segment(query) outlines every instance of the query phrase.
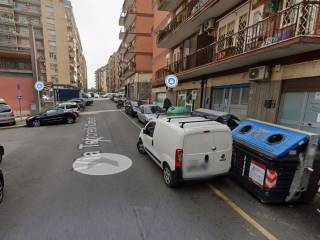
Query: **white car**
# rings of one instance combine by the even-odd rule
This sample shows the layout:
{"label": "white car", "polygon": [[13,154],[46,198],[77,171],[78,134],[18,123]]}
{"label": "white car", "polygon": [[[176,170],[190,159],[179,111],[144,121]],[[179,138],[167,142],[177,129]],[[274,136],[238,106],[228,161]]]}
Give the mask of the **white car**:
{"label": "white car", "polygon": [[227,175],[231,168],[232,146],[232,138],[231,131],[228,127],[217,122],[200,117],[165,117],[150,121],[145,128],[142,129],[138,140],[137,147],[140,153],[147,153],[163,170],[163,175],[165,183],[170,187],[178,186],[183,180],[189,180],[204,179],[222,175]]}
{"label": "white car", "polygon": [[63,109],[65,113],[66,112],[71,112],[75,113],[78,118],[80,115],[80,108],[78,104],[74,102],[64,102],[66,103],[61,103],[57,105],[56,104],[56,108]]}
{"label": "white car", "polygon": [[141,105],[140,107],[140,111],[137,112],[137,116],[139,121],[144,124],[146,124],[151,120],[156,119],[158,114],[163,113],[164,111],[163,109],[156,105]]}

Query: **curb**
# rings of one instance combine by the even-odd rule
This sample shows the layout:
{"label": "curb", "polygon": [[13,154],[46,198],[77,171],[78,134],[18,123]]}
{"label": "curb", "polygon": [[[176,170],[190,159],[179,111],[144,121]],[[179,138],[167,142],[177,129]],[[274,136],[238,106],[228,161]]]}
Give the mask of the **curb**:
{"label": "curb", "polygon": [[26,127],[26,125],[25,124],[21,125],[17,124],[18,125],[10,126],[0,127],[0,131],[3,130],[13,129],[18,128]]}

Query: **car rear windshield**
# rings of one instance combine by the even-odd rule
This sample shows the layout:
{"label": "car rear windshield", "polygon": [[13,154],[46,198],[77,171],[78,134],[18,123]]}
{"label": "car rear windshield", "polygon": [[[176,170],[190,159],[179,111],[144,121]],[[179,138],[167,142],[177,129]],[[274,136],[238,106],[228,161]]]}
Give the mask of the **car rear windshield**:
{"label": "car rear windshield", "polygon": [[138,102],[132,101],[131,103],[133,107],[139,107],[139,106]]}
{"label": "car rear windshield", "polygon": [[11,108],[7,105],[0,105],[0,113],[11,112]]}
{"label": "car rear windshield", "polygon": [[157,106],[153,106],[149,107],[146,107],[145,109],[145,113],[148,114],[152,114],[159,113],[161,110],[161,108]]}

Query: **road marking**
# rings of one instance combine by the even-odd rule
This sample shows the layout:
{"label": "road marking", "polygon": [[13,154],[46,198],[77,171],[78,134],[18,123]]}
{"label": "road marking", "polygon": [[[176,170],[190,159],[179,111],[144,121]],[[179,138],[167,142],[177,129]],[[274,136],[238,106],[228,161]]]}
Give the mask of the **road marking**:
{"label": "road marking", "polygon": [[142,127],[128,116],[122,111],[120,111],[126,118],[138,128],[139,128],[140,131],[142,128]]}
{"label": "road marking", "polygon": [[269,240],[279,240],[275,236],[257,222],[249,215],[243,210],[235,203],[217,188],[209,184],[208,183],[208,187],[221,199],[228,205],[244,219],[249,223],[264,236]]}
{"label": "road marking", "polygon": [[80,115],[92,115],[101,113],[112,112],[119,112],[120,110],[115,109],[113,110],[105,110],[93,111],[85,112],[81,112]]}
{"label": "road marking", "polygon": [[[250,216],[223,193],[218,189],[215,187],[211,185],[208,185],[211,190],[221,199],[227,204],[235,211],[244,219],[248,222],[255,228],[264,236],[269,240],[279,240],[267,230],[263,227]],[[137,123],[128,117],[125,113],[121,111],[122,114],[132,123],[137,127],[140,129],[142,129],[142,127],[137,124]]]}

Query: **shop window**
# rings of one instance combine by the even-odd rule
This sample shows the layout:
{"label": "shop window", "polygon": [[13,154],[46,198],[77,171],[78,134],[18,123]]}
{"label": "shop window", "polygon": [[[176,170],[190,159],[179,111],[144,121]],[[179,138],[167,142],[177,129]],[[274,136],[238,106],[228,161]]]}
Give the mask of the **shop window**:
{"label": "shop window", "polygon": [[214,104],[221,104],[223,103],[223,99],[224,89],[217,89],[215,90],[214,91]]}
{"label": "shop window", "polygon": [[238,104],[240,103],[241,89],[242,88],[234,88],[236,89],[232,89],[231,104]]}
{"label": "shop window", "polygon": [[247,88],[243,88],[242,90],[241,103],[243,105],[248,105],[249,99],[249,91],[250,91],[248,87]]}

